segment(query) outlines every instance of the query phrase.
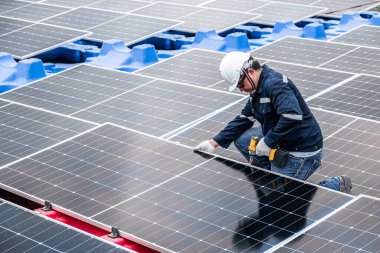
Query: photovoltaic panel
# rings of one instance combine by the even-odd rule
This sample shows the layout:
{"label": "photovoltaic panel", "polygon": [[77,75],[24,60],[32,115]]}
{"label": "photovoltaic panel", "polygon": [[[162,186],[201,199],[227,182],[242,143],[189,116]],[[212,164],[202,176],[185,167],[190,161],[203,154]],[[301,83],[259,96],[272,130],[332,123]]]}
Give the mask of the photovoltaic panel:
{"label": "photovoltaic panel", "polygon": [[0,101],[0,107],[3,107],[9,104],[8,102],[1,100]]}
{"label": "photovoltaic panel", "polygon": [[119,39],[123,40],[127,43],[131,43],[137,40],[140,40],[144,37],[150,36],[162,31],[167,30],[172,27],[180,23],[179,21],[169,20],[150,17],[129,14],[122,17],[90,29],[89,30],[94,33],[90,37],[91,39],[101,41],[111,39]]}
{"label": "photovoltaic panel", "polygon": [[357,28],[356,28],[345,33],[332,39],[332,41],[337,42],[341,42],[343,43],[356,45],[363,46],[375,47],[380,48],[380,27],[376,26],[361,26]]}
{"label": "photovoltaic panel", "polygon": [[212,159],[154,188],[112,208],[94,217],[94,219],[104,223],[116,224],[124,232],[129,236],[140,238],[157,247],[163,252],[263,252],[329,213],[352,198],[332,191],[318,189],[314,186],[284,178],[259,170],[252,169],[245,166],[221,159]]}
{"label": "photovoltaic panel", "polygon": [[36,24],[11,32],[6,34],[0,35],[0,51],[5,52],[11,53],[15,58],[20,59],[24,59],[32,56],[42,52],[48,50],[61,44],[67,43],[71,41],[77,40],[89,34],[87,31],[82,31],[48,25],[42,24]]}
{"label": "photovoltaic panel", "polygon": [[[75,29],[88,30],[88,29],[105,23],[120,17],[124,16],[125,14],[115,12],[100,10],[90,8],[86,8],[78,8],[73,10],[51,18],[44,20],[44,23],[67,27]],[[90,2],[93,3],[93,1]]]}
{"label": "photovoltaic panel", "polygon": [[204,117],[232,103],[243,98],[237,95],[191,86],[183,85],[166,81],[157,80],[139,87],[117,97],[98,104],[73,114],[73,116],[99,123],[104,123],[109,122],[157,136],[161,136],[183,127]]}
{"label": "photovoltaic panel", "polygon": [[[257,14],[243,13],[234,12],[221,10],[211,9],[207,9],[191,14],[179,19],[185,23],[179,25],[174,29],[191,32],[196,32],[201,29],[214,29],[219,32],[226,30],[240,24],[245,23],[257,17]],[[212,17],[212,19],[209,18]]]}
{"label": "photovoltaic panel", "polygon": [[311,5],[313,3],[318,2],[318,0],[317,1],[313,0],[280,0],[276,2],[292,3],[293,4],[307,5]]}
{"label": "photovoltaic panel", "polygon": [[347,206],[309,230],[288,243],[283,247],[274,252],[278,253],[305,252],[380,252],[380,215],[379,210],[380,200],[364,196],[360,196]]}
{"label": "photovoltaic panel", "polygon": [[251,12],[256,14],[260,14],[261,16],[254,18],[254,21],[260,22],[268,24],[274,24],[279,20],[288,20],[297,21],[317,14],[326,9],[317,7],[312,6],[300,5],[288,3],[283,3],[276,2],[261,6],[255,6],[259,8],[254,8]]}
{"label": "photovoltaic panel", "polygon": [[228,87],[227,83],[223,81],[220,75],[219,66],[221,60],[225,54],[217,52],[194,49],[186,52],[163,61],[152,65],[135,72],[148,76],[184,83],[205,87],[210,87],[219,83],[225,83],[224,87]]}
{"label": "photovoltaic panel", "polygon": [[359,76],[340,86],[309,101],[312,106],[345,113],[370,119],[380,120],[380,77],[377,77],[365,75],[359,75]]}
{"label": "photovoltaic panel", "polygon": [[43,111],[41,111],[15,104],[10,104],[0,108],[0,120],[1,126],[0,137],[1,141],[0,148],[0,166],[4,165],[43,149],[71,137],[76,135],[81,132],[96,126],[92,124]]}
{"label": "photovoltaic panel", "polygon": [[[380,154],[380,123],[355,118],[322,111],[316,115],[316,119],[320,123],[324,137],[324,155],[322,167],[311,176],[310,181],[317,182],[333,177],[345,174],[351,177],[353,186],[352,191],[354,195],[365,194],[376,197],[380,197],[380,174],[378,170]],[[327,118],[327,128],[336,128],[335,132],[331,131],[326,135],[325,131]],[[321,119],[319,114],[328,115]],[[347,119],[341,120],[345,117]]]}
{"label": "photovoltaic panel", "polygon": [[35,4],[31,4],[23,7],[8,11],[1,14],[2,15],[8,17],[21,19],[36,22],[59,14],[70,10],[71,9],[67,8],[56,6],[36,3]]}
{"label": "photovoltaic panel", "polygon": [[[226,126],[229,121],[233,120],[236,116],[240,114],[246,103],[248,98],[226,109],[211,117],[201,121],[190,128],[175,134],[168,138],[172,141],[180,143],[186,145],[190,147],[194,147],[203,141],[208,140],[212,138],[222,130]],[[245,158],[243,157],[232,143],[228,149],[218,148],[213,152],[219,155],[228,158],[243,162],[246,162]]]}
{"label": "photovoltaic panel", "polygon": [[[197,6],[202,4],[208,2],[208,0],[166,0],[163,2],[174,3],[178,3],[190,5]],[[162,2],[164,1],[158,0],[152,0],[149,2]]]}
{"label": "photovoltaic panel", "polygon": [[270,3],[270,1],[258,0],[229,0],[231,1],[225,0],[214,0],[216,1],[207,2],[201,7],[207,7],[220,9],[224,10],[228,10],[244,12],[248,12],[253,9],[257,8],[257,6],[262,6]]}
{"label": "photovoltaic panel", "polygon": [[324,10],[323,16],[327,16],[336,17],[340,18],[344,12],[350,11],[354,12],[358,12],[372,8],[372,7],[377,5],[378,3],[372,1],[364,0],[356,0],[336,1],[336,2],[328,0],[318,0],[320,1],[315,1],[314,6],[319,6],[328,8],[325,12]]}
{"label": "photovoltaic panel", "polygon": [[74,228],[70,228],[58,222],[21,207],[19,207],[0,198],[0,232],[2,240],[0,242],[0,251],[3,252],[81,252],[104,253],[106,252],[113,253],[131,252],[119,246],[110,243]]}
{"label": "photovoltaic panel", "polygon": [[137,14],[148,16],[170,19],[179,19],[184,16],[186,16],[199,11],[203,10],[203,8],[192,6],[183,5],[167,3],[155,3],[153,4],[148,6],[132,12],[132,13]]}
{"label": "photovoltaic panel", "polygon": [[321,65],[320,67],[337,70],[346,71],[354,73],[362,73],[366,74],[379,75],[380,71],[380,49],[372,48],[360,47],[348,53],[338,57],[328,62]]}
{"label": "photovoltaic panel", "polygon": [[298,38],[287,37],[253,51],[252,54],[256,57],[290,63],[296,63],[314,67],[329,61],[343,54],[345,54],[357,48],[356,46],[344,45],[336,43]]}
{"label": "photovoltaic panel", "polygon": [[353,76],[353,74],[351,74],[310,67],[289,64],[277,62],[270,62],[265,63],[271,68],[287,76],[291,80],[292,80],[299,90],[304,98],[307,98],[316,94],[319,92],[339,83]]}
{"label": "photovoltaic panel", "polygon": [[94,3],[99,1],[89,0],[47,0],[43,3],[49,4],[61,6],[75,8],[86,6]]}
{"label": "photovoltaic panel", "polygon": [[0,36],[14,31],[19,29],[24,28],[28,26],[33,25],[33,23],[19,20],[2,17],[0,17]]}
{"label": "photovoltaic panel", "polygon": [[128,12],[133,10],[138,9],[147,5],[149,5],[152,3],[147,2],[132,0],[104,0],[102,1],[98,1],[90,5],[87,6],[89,7],[96,8],[102,10],[116,11],[123,12]]}
{"label": "photovoltaic panel", "polygon": [[165,141],[130,131],[111,125],[105,125],[89,132],[85,133],[71,140],[64,142],[59,145],[4,168],[0,169],[0,186],[4,188],[11,187],[15,190],[27,193],[41,200],[50,200],[54,205],[86,217],[90,217],[154,187],[190,169],[207,160],[207,158],[194,154],[192,150],[175,144],[169,144]]}
{"label": "photovoltaic panel", "polygon": [[[4,12],[15,9],[28,5],[32,4],[27,2],[15,0],[3,0],[1,1],[0,2],[0,14],[2,14]],[[0,28],[2,26],[1,24]]]}
{"label": "photovoltaic panel", "polygon": [[9,100],[63,114],[71,114],[95,105],[109,99],[122,94],[153,80],[149,78],[135,75],[124,72],[104,69],[87,65],[79,65],[79,66],[46,78],[42,79],[30,84],[0,95],[0,97]]}

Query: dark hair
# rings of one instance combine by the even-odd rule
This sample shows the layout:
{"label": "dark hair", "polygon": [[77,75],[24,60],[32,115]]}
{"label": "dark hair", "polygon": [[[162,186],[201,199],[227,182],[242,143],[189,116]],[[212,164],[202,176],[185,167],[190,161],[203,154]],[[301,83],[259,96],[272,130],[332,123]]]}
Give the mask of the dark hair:
{"label": "dark hair", "polygon": [[256,59],[252,56],[251,55],[248,61],[250,62],[250,68],[255,69],[253,70],[257,70],[261,69],[262,66],[261,65],[257,59]]}

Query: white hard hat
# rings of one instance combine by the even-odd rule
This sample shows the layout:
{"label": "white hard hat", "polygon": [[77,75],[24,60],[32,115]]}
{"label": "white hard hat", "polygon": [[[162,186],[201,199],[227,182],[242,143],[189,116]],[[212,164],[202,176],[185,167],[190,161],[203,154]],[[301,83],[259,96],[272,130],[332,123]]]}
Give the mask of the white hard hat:
{"label": "white hard hat", "polygon": [[224,56],[220,64],[219,70],[220,70],[221,75],[228,83],[230,92],[234,89],[235,89],[238,83],[242,70],[245,66],[248,61],[250,57],[250,53],[246,53],[238,51],[233,51]]}

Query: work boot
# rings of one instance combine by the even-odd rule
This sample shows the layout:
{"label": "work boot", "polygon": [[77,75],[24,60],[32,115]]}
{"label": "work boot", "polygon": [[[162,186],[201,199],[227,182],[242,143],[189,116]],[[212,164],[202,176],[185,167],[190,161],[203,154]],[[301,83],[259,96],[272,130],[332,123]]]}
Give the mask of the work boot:
{"label": "work boot", "polygon": [[340,182],[340,191],[343,192],[350,194],[351,194],[351,190],[352,186],[351,179],[350,177],[346,175],[341,175],[343,176],[338,176],[338,178]]}

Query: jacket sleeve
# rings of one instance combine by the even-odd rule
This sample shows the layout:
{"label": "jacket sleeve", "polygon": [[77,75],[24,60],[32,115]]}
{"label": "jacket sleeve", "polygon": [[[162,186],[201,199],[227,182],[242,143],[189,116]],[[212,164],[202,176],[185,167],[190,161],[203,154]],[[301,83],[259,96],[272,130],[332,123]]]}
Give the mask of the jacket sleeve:
{"label": "jacket sleeve", "polygon": [[279,117],[278,123],[271,129],[267,133],[264,139],[264,141],[270,148],[274,148],[278,146],[283,138],[287,135],[291,134],[297,124],[301,123],[303,119],[303,113],[301,109],[295,94],[287,82],[283,82],[281,83],[276,83],[272,86],[270,95],[273,106],[276,112]]}
{"label": "jacket sleeve", "polygon": [[224,148],[228,148],[231,143],[235,140],[243,133],[248,129],[252,127],[253,123],[253,121],[248,117],[252,117],[253,115],[251,107],[251,100],[249,99],[239,115],[237,116],[231,121],[227,124],[227,126],[214,137],[213,138],[220,146]]}

